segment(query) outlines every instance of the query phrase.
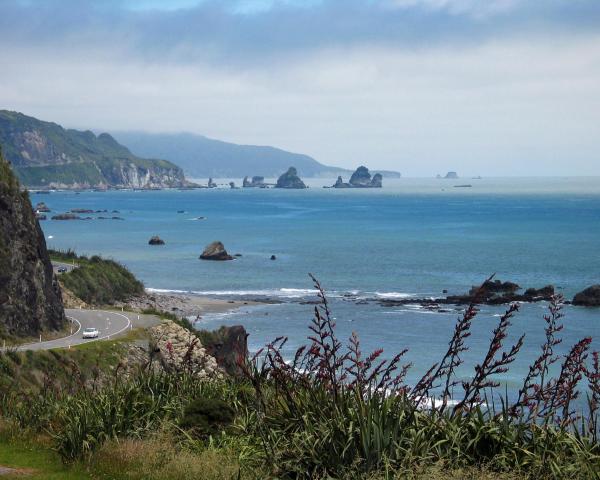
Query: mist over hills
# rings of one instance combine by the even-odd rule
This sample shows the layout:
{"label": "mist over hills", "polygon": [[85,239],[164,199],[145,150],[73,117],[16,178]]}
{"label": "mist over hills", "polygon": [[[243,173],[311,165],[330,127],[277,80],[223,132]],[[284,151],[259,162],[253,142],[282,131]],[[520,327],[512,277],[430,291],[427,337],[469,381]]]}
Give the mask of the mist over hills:
{"label": "mist over hills", "polygon": [[[277,177],[291,166],[295,166],[300,177],[331,177],[351,174],[353,170],[324,165],[308,155],[290,152],[270,146],[242,145],[221,141],[190,133],[150,133],[129,131],[111,132],[117,140],[125,145],[134,153],[141,156],[149,156],[167,159],[181,167],[188,177],[197,178],[207,177],[224,178],[258,175],[266,177]],[[399,177],[398,172],[380,171],[385,177]]]}

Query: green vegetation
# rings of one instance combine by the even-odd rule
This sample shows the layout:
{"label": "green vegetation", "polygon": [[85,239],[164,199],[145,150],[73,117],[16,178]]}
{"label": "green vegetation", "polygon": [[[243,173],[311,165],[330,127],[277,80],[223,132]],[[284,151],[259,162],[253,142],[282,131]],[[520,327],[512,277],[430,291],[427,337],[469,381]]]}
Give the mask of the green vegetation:
{"label": "green vegetation", "polygon": [[118,301],[123,301],[134,295],[140,295],[144,293],[143,284],[125,267],[117,262],[96,256],[88,257],[76,255],[73,251],[62,252],[51,250],[49,252],[51,260],[70,263],[74,262],[79,267],[61,275],[60,279],[64,286],[70,290],[79,298],[89,304],[96,305],[103,305],[112,304]]}
{"label": "green vegetation", "polygon": [[[384,480],[395,478],[501,479],[598,478],[600,470],[600,446],[598,442],[598,411],[600,404],[600,358],[595,352],[588,366],[589,338],[578,342],[562,360],[551,352],[559,340],[561,312],[558,297],[551,305],[546,321],[546,339],[538,359],[533,364],[516,399],[496,395],[494,376],[507,370],[519,350],[521,341],[506,349],[503,344],[512,317],[519,308],[512,305],[494,328],[488,351],[470,379],[461,379],[462,393],[454,395],[452,404],[447,392],[459,389],[456,371],[477,310],[472,304],[458,320],[447,352],[413,387],[403,383],[409,366],[401,364],[404,352],[384,361],[379,350],[363,357],[358,338],[353,335],[345,348],[338,339],[325,296],[317,283],[322,301],[310,325],[310,343],[298,350],[290,363],[282,356],[286,338],[277,339],[241,366],[242,376],[199,379],[183,368],[170,374],[147,366],[125,376],[118,367],[107,382],[43,383],[43,394],[26,395],[16,386],[0,390],[0,417],[31,438],[47,441],[73,472],[86,471],[100,478],[131,479],[205,478],[209,479],[300,478]],[[588,410],[585,415],[572,403],[584,386],[588,390]],[[11,353],[8,363],[0,364],[8,379],[18,364]],[[427,406],[435,395],[437,403]]]}
{"label": "green vegetation", "polygon": [[62,349],[34,351],[16,351],[8,347],[6,352],[0,352],[0,397],[12,391],[33,393],[42,391],[45,382],[50,382],[63,388],[77,388],[76,382],[87,381],[115,367],[119,362],[123,354],[123,339],[113,341],[93,342],[70,349]]}
{"label": "green vegetation", "polygon": [[179,167],[165,160],[146,159],[135,156],[106,132],[97,136],[92,132],[65,129],[54,123],[46,122],[15,112],[0,110],[0,144],[3,145],[6,158],[13,164],[13,168],[23,184],[31,186],[46,186],[52,183],[101,185],[121,185],[128,181],[121,171],[132,166],[137,169],[139,178],[143,176],[150,170],[165,175],[174,186],[179,186],[184,179],[182,171]]}

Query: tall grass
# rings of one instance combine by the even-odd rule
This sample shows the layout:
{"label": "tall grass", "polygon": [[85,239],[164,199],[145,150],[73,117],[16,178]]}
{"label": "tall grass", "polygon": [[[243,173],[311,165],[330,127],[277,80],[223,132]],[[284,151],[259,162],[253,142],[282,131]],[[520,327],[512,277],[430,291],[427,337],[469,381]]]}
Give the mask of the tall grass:
{"label": "tall grass", "polygon": [[[412,387],[404,381],[410,365],[401,363],[406,350],[388,360],[381,359],[381,349],[363,356],[358,338],[353,334],[346,346],[338,339],[326,296],[319,282],[313,279],[321,301],[315,309],[307,345],[300,347],[290,363],[283,357],[282,349],[288,339],[278,337],[245,365],[244,373],[255,389],[260,421],[256,429],[273,470],[295,477],[336,476],[377,471],[385,467],[398,471],[440,463],[452,467],[485,465],[499,471],[521,471],[529,475],[545,475],[568,478],[596,478],[600,469],[600,449],[598,445],[599,359],[595,352],[591,367],[586,363],[591,339],[585,338],[575,344],[567,355],[560,360],[552,351],[559,341],[562,298],[555,297],[546,318],[546,340],[539,357],[531,367],[516,400],[511,405],[498,388],[497,375],[507,372],[522,347],[523,335],[511,346],[504,345],[512,318],[518,311],[518,304],[511,305],[499,319],[484,357],[473,368],[473,376],[467,381],[457,379],[456,368],[461,365],[473,321],[478,314],[477,305],[471,304],[458,319],[446,353]],[[580,395],[583,381],[587,380],[588,410],[585,415],[575,409],[573,401]],[[549,366],[560,361],[559,375],[551,377]],[[450,391],[463,391],[450,403]]]}

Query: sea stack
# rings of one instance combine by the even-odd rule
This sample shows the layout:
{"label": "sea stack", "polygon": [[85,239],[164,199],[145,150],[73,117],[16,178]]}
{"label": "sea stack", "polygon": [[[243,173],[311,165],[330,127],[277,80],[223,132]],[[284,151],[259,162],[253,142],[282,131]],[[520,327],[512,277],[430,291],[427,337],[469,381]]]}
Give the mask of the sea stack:
{"label": "sea stack", "polygon": [[360,165],[352,175],[348,183],[344,183],[341,176],[338,176],[336,183],[331,187],[336,188],[382,188],[382,174],[376,173],[372,178],[368,168]]}
{"label": "sea stack", "polygon": [[296,189],[303,189],[307,188],[303,181],[298,177],[297,171],[295,167],[290,167],[287,171],[278,178],[275,188]]}
{"label": "sea stack", "polygon": [[459,178],[457,172],[453,171],[448,171],[444,178],[447,179],[457,179]]}
{"label": "sea stack", "polygon": [[158,236],[152,236],[148,242],[149,245],[163,245],[166,243]]}
{"label": "sea stack", "polygon": [[199,258],[203,260],[212,260],[221,261],[232,260],[235,258],[229,255],[222,242],[219,241],[215,241],[206,246]]}
{"label": "sea stack", "polygon": [[264,181],[264,177],[262,176],[253,176],[251,180],[248,179],[248,176],[245,176],[243,180],[242,186],[245,188],[265,188],[268,186],[267,185]]}

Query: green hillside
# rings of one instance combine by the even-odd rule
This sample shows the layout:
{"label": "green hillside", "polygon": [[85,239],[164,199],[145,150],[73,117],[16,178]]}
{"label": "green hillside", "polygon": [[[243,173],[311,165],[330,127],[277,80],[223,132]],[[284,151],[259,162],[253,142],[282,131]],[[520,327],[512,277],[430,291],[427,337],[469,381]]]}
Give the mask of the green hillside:
{"label": "green hillside", "polygon": [[107,133],[103,133],[97,136],[92,132],[66,129],[55,123],[47,122],[16,112],[0,110],[0,140],[5,156],[11,163],[20,180],[27,186],[50,187],[130,187],[139,188],[176,187],[186,185],[182,170],[172,163],[165,160],[147,159],[136,156]]}

